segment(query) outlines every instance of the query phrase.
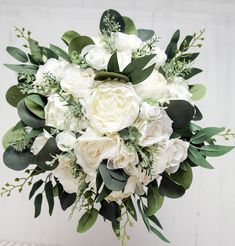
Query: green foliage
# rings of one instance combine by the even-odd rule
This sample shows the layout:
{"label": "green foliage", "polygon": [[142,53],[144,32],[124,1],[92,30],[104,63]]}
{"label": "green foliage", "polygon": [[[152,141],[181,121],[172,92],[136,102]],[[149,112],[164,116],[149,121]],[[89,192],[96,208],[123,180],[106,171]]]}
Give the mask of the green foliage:
{"label": "green foliage", "polygon": [[108,220],[112,222],[113,222],[117,221],[117,217],[118,219],[121,215],[121,211],[119,205],[115,202],[109,202],[105,200],[104,200],[102,201],[101,202],[101,207],[99,211],[99,214],[104,217],[103,218]]}
{"label": "green foliage", "polygon": [[21,101],[25,96],[26,95],[22,93],[19,88],[15,85],[11,87],[10,87],[7,92],[6,95],[6,99],[7,101],[11,106],[16,107],[20,100]]}
{"label": "green foliage", "polygon": [[186,80],[187,80],[196,75],[202,72],[202,70],[198,68],[192,68],[186,73],[182,74],[182,77]]}
{"label": "green foliage", "polygon": [[38,67],[34,65],[18,64],[4,64],[6,67],[18,73],[24,73],[26,72],[30,74],[36,74],[36,73],[38,69]]}
{"label": "green foliage", "polygon": [[116,191],[120,191],[124,189],[127,182],[128,176],[125,172],[121,169],[112,170],[108,169],[105,162],[102,162],[99,166],[99,171],[105,185],[109,190]]}
{"label": "green foliage", "polygon": [[75,38],[69,43],[68,50],[68,51],[71,58],[72,53],[76,52],[76,54],[80,54],[82,50],[85,46],[94,44],[94,42],[90,37],[86,36],[79,36]]}
{"label": "green foliage", "polygon": [[12,47],[8,46],[6,49],[9,54],[16,59],[21,62],[24,63],[28,62],[28,58],[26,53],[19,49],[20,48]]}
{"label": "green foliage", "polygon": [[91,209],[86,211],[80,219],[78,224],[77,231],[79,233],[83,233],[90,229],[95,223],[97,219],[98,215],[98,210],[94,208]]}
{"label": "green foliage", "polygon": [[117,73],[119,73],[120,69],[119,71],[119,67],[117,53],[116,51],[110,58],[107,66],[107,71]]}
{"label": "green foliage", "polygon": [[123,19],[125,24],[125,28],[124,32],[127,34],[133,34],[138,35],[136,27],[132,19],[126,16],[123,16]]}
{"label": "green foliage", "polygon": [[4,163],[7,167],[16,171],[20,171],[26,169],[32,162],[32,153],[28,150],[20,151],[16,151],[13,147],[9,146],[5,151],[3,155],[3,161]]}
{"label": "green foliage", "polygon": [[167,243],[170,243],[170,241],[158,230],[152,226],[151,227],[151,231],[156,235],[163,241]]}
{"label": "green foliage", "polygon": [[54,208],[54,194],[52,181],[48,181],[45,185],[45,192],[49,208],[49,213],[51,216]]}
{"label": "green foliage", "polygon": [[71,41],[75,38],[80,36],[80,34],[73,30],[71,30],[66,32],[65,32],[62,37],[62,40],[68,45],[69,45]]}
{"label": "green foliage", "polygon": [[134,219],[136,222],[137,220],[137,213],[135,207],[131,198],[132,197],[127,197],[129,198],[126,198],[123,202],[126,208],[129,213]]}
{"label": "green foliage", "polygon": [[42,206],[43,196],[41,192],[40,194],[38,194],[35,198],[34,202],[35,210],[35,216],[33,217],[37,218],[41,213],[41,210]]}
{"label": "green foliage", "polygon": [[73,205],[76,200],[77,196],[76,193],[68,193],[64,191],[63,190],[59,196],[61,207],[64,211]]}
{"label": "green foliage", "polygon": [[144,29],[139,29],[137,30],[138,36],[143,42],[144,42],[152,38],[155,34],[156,33],[152,30]]}
{"label": "green foliage", "polygon": [[221,156],[225,154],[226,154],[234,149],[234,146],[227,146],[219,145],[209,144],[211,145],[207,145],[200,147],[200,152],[204,155],[210,157],[214,157]]}
{"label": "green foliage", "polygon": [[41,46],[40,48],[44,56],[48,59],[55,58],[53,59],[58,59],[58,55],[52,50],[50,48],[44,47]]}
{"label": "green foliage", "polygon": [[33,184],[32,188],[31,189],[29,196],[29,200],[33,197],[36,192],[43,184],[44,183],[43,180],[39,179],[41,180],[39,180]]}
{"label": "green foliage", "polygon": [[167,47],[165,51],[166,55],[167,55],[168,61],[169,61],[175,57],[177,50],[177,46],[180,36],[180,30],[176,30],[176,31],[173,35],[170,41],[170,42]]}
{"label": "green foliage", "polygon": [[110,190],[104,185],[102,190],[98,196],[96,200],[97,203],[102,201],[103,200],[109,195],[110,195],[112,191]]}
{"label": "green foliage", "polygon": [[47,98],[39,94],[31,94],[26,97],[25,97],[24,101],[25,105],[30,112],[35,115],[41,119],[45,119],[44,107],[46,106]]}
{"label": "green foliage", "polygon": [[192,119],[194,115],[194,107],[188,102],[184,100],[170,100],[170,104],[166,105],[167,107],[166,111],[169,117],[172,119],[174,128],[183,128],[187,126]]}
{"label": "green foliage", "polygon": [[101,71],[97,72],[94,79],[97,80],[102,81],[106,80],[115,79],[122,80],[126,82],[129,82],[129,78],[128,77],[124,75],[119,73],[109,72],[104,71]]}
{"label": "green foliage", "polygon": [[54,52],[60,57],[65,60],[69,62],[71,62],[69,55],[62,49],[52,44],[50,44],[50,49]]}
{"label": "green foliage", "polygon": [[30,38],[29,37],[28,41],[31,53],[31,55],[29,55],[30,61],[35,64],[38,65],[43,64],[43,55],[42,50],[39,46],[38,42]]}

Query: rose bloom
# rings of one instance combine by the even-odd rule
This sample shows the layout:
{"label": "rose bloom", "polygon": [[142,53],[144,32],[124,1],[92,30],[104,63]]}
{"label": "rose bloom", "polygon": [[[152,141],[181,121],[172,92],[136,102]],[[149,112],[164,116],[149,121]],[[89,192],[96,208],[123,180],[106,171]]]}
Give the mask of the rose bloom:
{"label": "rose bloom", "polygon": [[92,127],[101,133],[111,133],[119,131],[125,128],[130,126],[134,122],[138,115],[139,111],[139,106],[140,100],[136,93],[131,84],[123,83],[121,82],[109,81],[101,84],[91,91],[91,95],[87,99],[84,106],[85,110],[85,114],[89,121]]}
{"label": "rose bloom", "polygon": [[109,53],[103,48],[99,46],[95,45],[86,45],[88,46],[84,47],[81,53],[81,55],[91,67],[97,70],[102,70],[107,69],[107,65],[109,60],[111,56],[111,54]]}
{"label": "rose bloom", "polygon": [[48,101],[47,104],[44,109],[45,113],[45,123],[47,126],[51,126],[58,129],[63,130],[75,131],[79,131],[81,126],[80,127],[81,123],[79,119],[71,115],[71,116],[67,125],[66,122],[68,116],[67,114],[69,110],[66,100],[65,102],[58,94],[52,94],[48,97]]}
{"label": "rose bloom", "polygon": [[133,34],[126,34],[119,32],[118,31],[115,41],[115,46],[117,50],[117,51],[121,51],[137,49],[141,46],[142,42],[140,38]]}
{"label": "rose bloom", "polygon": [[157,104],[150,104],[147,102],[143,102],[140,108],[139,118],[143,119],[144,120],[155,120],[161,118],[162,112],[162,111],[159,105]]}
{"label": "rose bloom", "polygon": [[57,147],[62,151],[64,152],[68,151],[67,152],[72,150],[74,146],[75,140],[76,142],[76,137],[74,133],[70,132],[65,132],[67,131],[63,132],[62,132],[57,135],[56,138]]}
{"label": "rose bloom", "polygon": [[153,71],[153,72],[147,79],[140,83],[134,86],[135,89],[137,93],[142,99],[146,99],[150,98],[158,100],[161,102],[164,102],[168,100],[169,91],[167,87],[167,82],[163,75],[156,70]]}
{"label": "rose bloom", "polygon": [[133,125],[138,129],[142,136],[140,137],[139,141],[139,145],[145,147],[150,146],[164,140],[168,140],[171,135],[173,131],[172,126],[172,121],[166,113],[165,110],[161,109],[161,116],[155,120],[147,120],[137,119],[135,123]]}
{"label": "rose bloom", "polygon": [[62,89],[67,93],[71,94],[75,99],[86,98],[88,95],[89,91],[92,87],[94,82],[94,78],[95,74],[93,69],[89,68],[87,69],[83,69],[76,65],[72,64],[73,65],[68,66],[64,73],[64,75],[60,83]]}
{"label": "rose bloom", "polygon": [[96,175],[96,170],[101,162],[105,159],[109,159],[115,155],[119,148],[120,140],[118,135],[102,136],[98,135],[95,131],[91,129],[87,129],[87,131],[81,136],[77,139],[74,145],[74,152],[77,158],[77,163],[82,167],[84,172],[92,177],[92,176]]}

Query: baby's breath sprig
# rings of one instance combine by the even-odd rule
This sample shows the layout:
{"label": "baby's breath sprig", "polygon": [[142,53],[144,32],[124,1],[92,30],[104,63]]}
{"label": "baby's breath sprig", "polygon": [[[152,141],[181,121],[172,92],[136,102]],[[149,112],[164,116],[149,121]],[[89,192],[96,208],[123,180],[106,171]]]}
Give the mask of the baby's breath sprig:
{"label": "baby's breath sprig", "polygon": [[233,130],[230,129],[225,129],[227,130],[223,133],[218,134],[218,136],[220,136],[224,138],[224,139],[228,141],[234,139],[235,137],[235,133],[231,131]]}
{"label": "baby's breath sprig", "polygon": [[191,67],[188,63],[184,61],[178,61],[180,60],[175,61],[173,59],[170,63],[166,63],[163,68],[164,72],[165,72],[165,76],[166,78],[177,77],[182,77],[186,74],[190,74],[192,68]]}
{"label": "baby's breath sprig", "polygon": [[[44,73],[43,76],[44,81],[43,85],[41,89],[47,93],[55,93],[60,91],[61,89],[59,81],[57,81],[56,77],[51,73],[47,72],[49,73]],[[39,88],[40,90],[40,87]]]}
{"label": "baby's breath sprig", "polygon": [[18,82],[17,86],[23,94],[28,94],[32,92],[33,92],[35,87],[33,83],[35,80],[35,75],[27,73],[18,73]]}
{"label": "baby's breath sprig", "polygon": [[24,44],[23,43],[23,47],[28,48],[30,48],[28,42],[29,44],[29,40],[31,37],[31,32],[26,30],[23,26],[22,28],[15,27],[15,31],[17,32],[17,36],[16,34],[17,37],[22,39],[26,41],[28,43]]}

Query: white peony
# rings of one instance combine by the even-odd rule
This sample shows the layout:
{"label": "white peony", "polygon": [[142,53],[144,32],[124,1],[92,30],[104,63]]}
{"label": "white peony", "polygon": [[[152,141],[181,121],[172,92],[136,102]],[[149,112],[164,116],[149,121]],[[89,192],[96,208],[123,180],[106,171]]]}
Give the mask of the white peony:
{"label": "white peony", "polygon": [[71,131],[79,131],[80,129],[80,119],[76,118],[69,112],[69,108],[66,101],[65,101],[57,94],[52,94],[48,97],[48,101],[47,104],[44,109],[45,113],[45,123],[47,126],[51,126],[58,129],[63,130],[65,129]]}
{"label": "white peony", "polygon": [[118,169],[127,167],[129,165],[137,165],[138,163],[139,162],[137,153],[134,148],[129,147],[125,145],[123,141],[121,141],[119,148],[119,149],[113,158],[112,158],[108,160],[107,167],[110,169]]}
{"label": "white peony", "polygon": [[60,83],[62,89],[67,93],[71,94],[75,99],[86,98],[88,94],[94,83],[94,78],[95,74],[93,69],[90,68],[86,69],[79,68],[79,66],[73,64],[69,66],[68,66],[64,73],[64,75]]}
{"label": "white peony", "polygon": [[36,74],[36,79],[34,82],[34,84],[39,86],[43,86],[45,82],[44,78],[45,74],[50,74],[54,76],[59,82],[63,77],[65,67],[69,65],[69,63],[63,60],[59,60],[52,58],[50,59],[48,59],[46,63],[44,65],[40,65],[38,70]]}
{"label": "white peony", "polygon": [[171,139],[169,142],[167,147],[168,159],[166,170],[169,173],[175,173],[178,169],[180,165],[180,163],[184,161],[187,157],[188,147],[189,149],[189,143],[180,139]]}
{"label": "white peony", "polygon": [[41,150],[46,143],[47,143],[48,139],[52,137],[45,129],[42,133],[36,137],[33,143],[31,148],[31,152],[35,155],[37,155]]}
{"label": "white peony", "polygon": [[120,142],[119,135],[101,136],[99,135],[91,129],[88,129],[85,133],[76,140],[74,147],[74,152],[77,158],[77,163],[82,167],[84,172],[92,177],[96,175],[96,170],[101,162],[102,162],[102,160],[111,158],[115,155],[118,150]]}
{"label": "white peony", "polygon": [[161,101],[159,102],[164,102],[167,100],[169,92],[167,86],[167,82],[163,75],[156,70],[153,71],[153,72],[147,79],[140,83],[134,86],[135,89],[138,95],[143,99],[151,98],[154,99]]}
{"label": "white peony", "polygon": [[52,173],[59,181],[62,185],[64,189],[67,193],[76,193],[78,190],[80,182],[80,180],[79,178],[75,178],[74,173],[74,171],[71,165],[73,164],[76,159],[76,158],[73,154],[69,153],[66,154],[61,156],[58,158],[59,164],[57,168],[52,171]]}
{"label": "white peony", "polygon": [[125,33],[118,32],[115,40],[115,46],[118,52],[119,51],[132,50],[137,49],[141,46],[142,42],[140,38],[133,34],[123,34]]}
{"label": "white peony", "polygon": [[151,121],[139,119],[133,124],[138,129],[142,136],[140,137],[139,141],[139,145],[145,147],[150,146],[164,140],[168,140],[173,131],[172,126],[172,121],[166,113],[165,110],[161,109],[161,117],[160,117],[155,120],[151,120]]}
{"label": "white peony", "polygon": [[145,120],[155,120],[161,118],[162,112],[161,107],[157,104],[152,104],[154,105],[147,103],[149,102],[143,102],[140,108],[139,118]]}
{"label": "white peony", "polygon": [[109,53],[103,48],[99,46],[95,45],[89,45],[84,47],[81,53],[81,55],[91,67],[97,70],[102,70],[107,69],[107,65],[109,60],[111,56],[111,54]]}
{"label": "white peony", "polygon": [[123,71],[126,66],[130,63],[131,63],[132,59],[132,52],[130,51],[120,51],[122,52],[117,52],[117,56],[118,60],[119,68],[120,71]]}
{"label": "white peony", "polygon": [[93,89],[91,95],[87,99],[84,106],[85,110],[85,114],[89,121],[92,127],[101,133],[111,133],[116,132],[131,125],[137,117],[139,112],[139,106],[140,100],[133,88],[131,84],[124,83],[112,81],[108,81],[101,84],[97,88]]}
{"label": "white peony", "polygon": [[60,150],[65,152],[66,150],[67,152],[72,150],[74,146],[75,140],[76,142],[76,137],[74,133],[70,132],[63,132],[59,133],[56,137],[56,140],[57,146]]}

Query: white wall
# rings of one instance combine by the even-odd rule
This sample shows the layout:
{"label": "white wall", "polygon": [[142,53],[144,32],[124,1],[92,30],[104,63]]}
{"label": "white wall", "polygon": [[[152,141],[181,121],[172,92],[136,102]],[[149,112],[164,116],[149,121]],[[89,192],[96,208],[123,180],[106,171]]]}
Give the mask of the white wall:
{"label": "white wall", "polygon": [[[63,46],[59,38],[63,32],[69,29],[74,29],[83,34],[96,34],[98,30],[98,21],[103,10],[112,7],[131,17],[135,20],[138,27],[153,28],[162,38],[160,45],[164,48],[173,32],[179,27],[184,35],[206,27],[206,39],[205,44],[201,51],[201,55],[196,64],[204,69],[204,74],[193,78],[192,82],[199,83],[205,83],[208,89],[207,97],[198,104],[204,114],[203,125],[216,126],[226,126],[235,129],[234,121],[235,101],[234,97],[235,87],[234,75],[235,63],[235,41],[235,2],[231,0],[206,0],[202,1],[192,0],[121,0],[117,1],[111,0],[72,0],[68,1],[56,0],[0,0],[0,64],[13,62],[4,50],[7,45],[19,46],[19,42],[15,36],[13,26],[23,26],[33,31],[33,37],[40,40],[42,44],[47,45],[51,42]],[[165,229],[164,233],[172,240],[172,246],[205,246],[209,245],[218,246],[233,246],[235,222],[235,151],[223,158],[214,159],[215,170],[194,169],[194,182],[192,187],[182,199],[174,200],[167,199],[162,209],[159,213],[159,217]],[[97,246],[120,245],[113,235],[109,223],[105,223],[100,219],[96,225],[85,235],[77,235],[75,230],[78,217],[77,213],[71,221],[67,221],[69,213],[62,213],[58,205],[53,216],[49,218],[46,205],[42,215],[38,220],[33,220],[33,203],[27,200],[27,190],[21,194],[16,194],[12,197],[0,199],[0,240],[11,240],[32,242],[50,245],[71,246]],[[4,96],[7,88],[16,82],[14,74],[0,65],[0,106],[1,110],[0,119],[1,124],[0,133],[1,138],[7,129],[16,123],[18,118],[15,110],[5,102]],[[154,236],[147,233],[143,223],[139,222],[130,232],[132,239],[128,246],[145,245],[152,246],[164,244]],[[0,159],[0,184],[13,180],[14,176],[21,174],[8,170]]]}

